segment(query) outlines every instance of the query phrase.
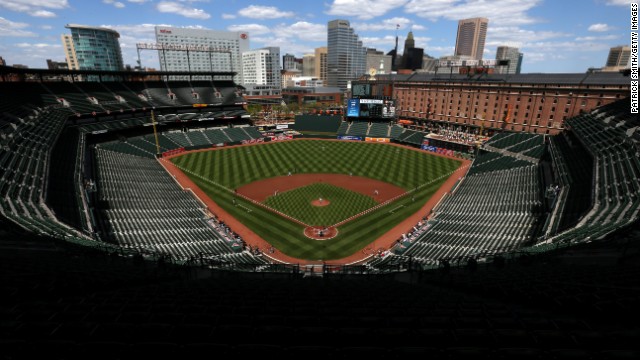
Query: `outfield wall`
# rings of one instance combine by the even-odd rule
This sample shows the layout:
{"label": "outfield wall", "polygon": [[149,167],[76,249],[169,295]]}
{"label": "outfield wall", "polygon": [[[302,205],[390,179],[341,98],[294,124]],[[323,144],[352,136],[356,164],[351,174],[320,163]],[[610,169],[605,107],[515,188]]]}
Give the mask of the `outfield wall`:
{"label": "outfield wall", "polygon": [[336,133],[339,127],[342,120],[342,116],[336,115],[297,115],[295,118],[295,123],[291,127],[295,130],[302,132],[330,132]]}

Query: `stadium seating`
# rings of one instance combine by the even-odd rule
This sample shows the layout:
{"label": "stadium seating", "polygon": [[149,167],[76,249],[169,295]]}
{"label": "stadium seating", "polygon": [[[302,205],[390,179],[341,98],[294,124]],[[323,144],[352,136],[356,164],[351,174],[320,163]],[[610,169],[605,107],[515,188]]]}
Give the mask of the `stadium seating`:
{"label": "stadium seating", "polygon": [[3,146],[0,152],[0,169],[2,169],[0,180],[0,195],[2,203],[0,207],[0,212],[6,217],[24,228],[39,234],[48,234],[62,237],[81,236],[77,231],[59,222],[44,203],[45,186],[47,182],[45,178],[49,165],[47,160],[54,143],[61,131],[68,113],[49,108],[45,108],[38,111],[16,126],[13,132],[8,134],[3,142]]}
{"label": "stadium seating", "polygon": [[388,123],[380,123],[372,122],[370,126],[366,135],[369,137],[384,138],[390,137],[389,136],[390,128]]}
{"label": "stadium seating", "polygon": [[402,143],[406,143],[419,146],[422,145],[423,141],[424,138],[427,134],[423,132],[407,129],[405,131],[401,133],[397,140]]}
{"label": "stadium seating", "polygon": [[[568,120],[566,133],[549,139],[549,149],[560,188],[547,238],[538,238],[543,228],[541,171],[536,163],[511,156],[515,153],[540,160],[546,150],[539,138],[504,133],[488,141],[489,146],[505,152],[480,152],[466,177],[447,195],[423,226],[408,235],[410,243],[401,255],[372,255],[365,264],[332,268],[323,264],[320,280],[294,265],[269,263],[265,256],[242,250],[231,229],[206,213],[194,197],[180,188],[155,159],[156,141],[146,119],[136,117],[90,122],[77,121],[76,113],[116,111],[121,103],[109,103],[111,94],[119,94],[132,109],[160,105],[168,88],[177,95],[171,106],[190,106],[191,88],[204,98],[211,96],[211,81],[176,83],[39,84],[35,82],[11,84],[0,98],[0,284],[0,339],[2,359],[24,359],[45,355],[54,359],[178,356],[276,356],[301,358],[362,357],[401,359],[410,357],[494,359],[637,358],[640,335],[633,313],[640,297],[640,272],[638,230],[640,175],[637,118],[630,115],[627,99]],[[237,127],[161,131],[158,137],[159,151],[260,138],[256,127]],[[390,126],[386,135],[419,146],[425,133]],[[228,99],[236,99],[234,83],[219,87]],[[385,128],[371,124],[365,134],[377,137]],[[195,117],[177,112],[166,122]],[[73,246],[72,242],[99,247],[101,251]],[[95,191],[83,180],[95,175]],[[84,153],[94,154],[96,162],[85,161]],[[62,97],[70,103],[68,108],[55,99]],[[137,96],[143,92],[149,96],[148,102]],[[98,105],[86,100],[88,96],[96,97]],[[362,124],[352,130],[362,133]]]}
{"label": "stadium seating", "polygon": [[151,251],[169,254],[174,258],[186,260],[202,253],[224,257],[236,253],[228,244],[236,239],[227,232],[217,232],[208,222],[202,207],[193,196],[178,187],[172,177],[163,170],[156,160],[98,148],[95,153],[98,171],[97,182],[99,211],[103,216],[101,226],[104,239],[109,239],[126,248],[146,249]]}
{"label": "stadium seating", "polygon": [[[579,221],[577,225],[556,236],[551,237],[548,241],[553,242],[573,242],[588,241],[601,238],[605,235],[629,224],[638,219],[640,211],[640,167],[638,144],[623,128],[625,124],[629,128],[640,124],[637,118],[630,118],[624,112],[622,116],[619,109],[624,106],[628,109],[628,99],[613,104],[603,109],[596,109],[592,113],[584,114],[567,120],[568,125],[581,143],[592,154],[594,167],[594,181],[592,207]],[[584,198],[592,195],[583,193],[587,184],[583,184],[581,194],[575,195]]]}
{"label": "stadium seating", "polygon": [[[515,250],[534,240],[539,230],[539,221],[541,206],[539,176],[537,166],[529,164],[519,166],[513,163],[505,168],[483,171],[474,171],[475,164],[454,192],[446,197],[441,203],[423,229],[410,236],[409,249],[404,251],[404,256],[411,256],[413,260],[430,264],[437,264],[439,260],[470,256],[478,256],[489,253],[496,253]],[[473,208],[469,208],[469,204],[474,204]],[[487,161],[479,166],[486,166]]]}

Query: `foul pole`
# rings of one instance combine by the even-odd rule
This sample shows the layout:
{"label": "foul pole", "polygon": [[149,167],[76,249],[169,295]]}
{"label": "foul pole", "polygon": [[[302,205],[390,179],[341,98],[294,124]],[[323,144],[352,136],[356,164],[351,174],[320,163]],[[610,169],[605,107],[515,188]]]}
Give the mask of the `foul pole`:
{"label": "foul pole", "polygon": [[161,155],[160,149],[157,131],[155,119],[154,110],[151,110],[151,118],[153,129],[155,139],[156,149],[156,155],[159,156]]}

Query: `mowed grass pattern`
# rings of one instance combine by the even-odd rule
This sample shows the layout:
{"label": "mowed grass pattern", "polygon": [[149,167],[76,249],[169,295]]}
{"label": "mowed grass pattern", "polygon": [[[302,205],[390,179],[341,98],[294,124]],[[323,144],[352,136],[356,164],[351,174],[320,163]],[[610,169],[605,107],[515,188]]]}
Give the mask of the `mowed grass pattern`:
{"label": "mowed grass pattern", "polygon": [[[343,258],[369,245],[375,239],[388,231],[395,225],[420,209],[452,172],[460,166],[459,161],[432,155],[428,153],[384,144],[342,141],[299,140],[230,148],[188,154],[171,159],[177,166],[183,169],[188,176],[220,206],[280,251],[293,257],[312,260],[327,260]],[[412,194],[340,226],[338,236],[330,240],[318,241],[306,238],[303,234],[303,226],[236,196],[230,190],[260,179],[276,176],[283,176],[293,169],[297,173],[332,173],[351,174],[388,182],[404,188]],[[236,206],[232,203],[235,197],[237,202]]]}
{"label": "mowed grass pattern", "polygon": [[[328,184],[320,183],[316,183],[310,185],[284,192],[266,199],[265,204],[307,224],[313,226],[330,226],[373,207],[377,204],[371,197],[345,189]],[[329,205],[320,207],[311,205],[312,200],[317,200],[320,198],[330,201]]]}

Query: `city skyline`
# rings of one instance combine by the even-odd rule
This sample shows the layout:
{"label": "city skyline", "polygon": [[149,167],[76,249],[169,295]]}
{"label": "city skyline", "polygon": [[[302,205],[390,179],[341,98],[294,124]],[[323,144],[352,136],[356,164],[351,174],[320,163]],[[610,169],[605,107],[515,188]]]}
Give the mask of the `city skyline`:
{"label": "city skyline", "polygon": [[[135,43],[155,43],[154,27],[158,25],[227,31],[245,31],[249,34],[250,48],[280,47],[282,54],[291,53],[300,58],[320,47],[327,46],[327,22],[338,19],[348,20],[366,47],[388,52],[394,47],[396,34],[401,45],[409,32],[413,32],[416,47],[423,48],[425,53],[437,57],[454,54],[458,20],[474,17],[487,17],[489,24],[483,58],[495,59],[497,46],[516,46],[525,54],[521,72],[585,72],[588,68],[605,66],[610,47],[629,44],[629,0],[591,0],[541,1],[496,0],[489,2],[478,0],[335,0],[325,2],[261,1],[178,0],[172,1],[130,0],[93,0],[89,1],[67,0],[5,0],[0,5],[0,55],[10,64],[22,64],[36,68],[46,68],[46,59],[64,62],[64,51],[59,36],[67,31],[64,26],[70,23],[110,28],[120,33],[120,41],[125,64],[135,66],[137,58]],[[160,68],[157,54],[147,51],[142,54],[142,66]]]}

